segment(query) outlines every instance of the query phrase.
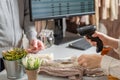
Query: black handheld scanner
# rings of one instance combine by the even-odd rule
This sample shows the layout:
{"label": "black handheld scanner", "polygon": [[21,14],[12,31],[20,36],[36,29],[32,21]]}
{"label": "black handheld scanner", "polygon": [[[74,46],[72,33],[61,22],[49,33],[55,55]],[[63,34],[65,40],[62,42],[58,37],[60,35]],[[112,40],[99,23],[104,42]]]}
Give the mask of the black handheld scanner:
{"label": "black handheld scanner", "polygon": [[77,29],[78,33],[82,36],[86,36],[87,38],[92,40],[93,41],[97,42],[97,45],[96,52],[98,52],[102,51],[103,47],[103,43],[102,42],[99,38],[100,37],[92,37],[92,33],[93,35],[96,30],[95,26],[93,25],[88,25],[90,26],[85,26],[78,28]]}

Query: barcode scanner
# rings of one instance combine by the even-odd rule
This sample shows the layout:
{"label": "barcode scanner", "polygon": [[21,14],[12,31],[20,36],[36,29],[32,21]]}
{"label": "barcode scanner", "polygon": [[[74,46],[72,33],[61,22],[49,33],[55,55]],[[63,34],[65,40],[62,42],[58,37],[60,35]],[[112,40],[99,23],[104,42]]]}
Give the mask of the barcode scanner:
{"label": "barcode scanner", "polygon": [[82,36],[86,36],[87,38],[92,40],[93,41],[97,42],[97,45],[96,52],[101,52],[103,48],[103,42],[98,38],[100,37],[92,37],[92,33],[93,35],[96,30],[95,26],[93,25],[88,25],[90,26],[85,26],[78,28],[77,29],[78,33]]}

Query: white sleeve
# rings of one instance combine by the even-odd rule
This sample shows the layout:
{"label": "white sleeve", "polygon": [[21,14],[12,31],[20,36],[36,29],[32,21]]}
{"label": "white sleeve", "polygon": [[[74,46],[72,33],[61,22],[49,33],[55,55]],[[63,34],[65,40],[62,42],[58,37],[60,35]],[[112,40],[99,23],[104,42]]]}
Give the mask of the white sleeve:
{"label": "white sleeve", "polygon": [[118,48],[116,49],[113,50],[118,53],[120,56],[120,39],[118,42]]}
{"label": "white sleeve", "polygon": [[120,60],[118,60],[106,55],[104,55],[101,62],[101,67],[103,70],[105,74],[109,75],[109,74],[115,77],[120,79]]}
{"label": "white sleeve", "polygon": [[25,0],[24,2],[26,3],[24,3],[25,5],[24,18],[24,31],[26,35],[26,37],[30,40],[38,38],[37,37],[37,33],[35,29],[35,23],[31,21],[30,22],[30,18],[29,5],[29,0]]}

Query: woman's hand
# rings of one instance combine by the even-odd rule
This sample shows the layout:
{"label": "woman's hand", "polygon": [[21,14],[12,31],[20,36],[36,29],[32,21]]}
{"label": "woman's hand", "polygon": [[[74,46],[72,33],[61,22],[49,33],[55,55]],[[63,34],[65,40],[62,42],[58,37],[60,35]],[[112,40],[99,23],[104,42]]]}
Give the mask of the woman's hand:
{"label": "woman's hand", "polygon": [[45,49],[43,42],[37,39],[34,39],[30,41],[29,43],[30,47],[26,50],[30,53],[36,53],[41,50]]}
{"label": "woman's hand", "polygon": [[[119,39],[116,39],[109,36],[100,32],[97,32],[97,31],[91,36],[94,37],[99,37],[99,39],[101,39],[103,43],[104,46],[108,46],[114,48],[116,48],[117,50],[118,46]],[[94,41],[92,41],[86,37],[86,39],[91,45],[96,46],[96,42]]]}
{"label": "woman's hand", "polygon": [[78,61],[79,65],[80,65],[87,68],[96,68],[100,67],[100,63],[101,63],[102,56],[98,54],[85,54],[81,55],[78,59]]}
{"label": "woman's hand", "polygon": [[[109,39],[110,37],[105,34],[104,34],[100,32],[97,32],[97,31],[91,36],[94,37],[99,37],[100,40],[102,40],[104,46],[108,45]],[[86,36],[86,39],[91,45],[96,46],[97,42],[93,41],[90,39],[89,40]]]}

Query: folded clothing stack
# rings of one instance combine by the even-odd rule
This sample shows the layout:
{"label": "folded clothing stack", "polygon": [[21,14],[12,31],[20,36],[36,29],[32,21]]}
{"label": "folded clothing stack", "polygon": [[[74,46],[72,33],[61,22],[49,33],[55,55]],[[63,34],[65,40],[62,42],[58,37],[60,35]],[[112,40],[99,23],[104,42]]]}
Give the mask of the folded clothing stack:
{"label": "folded clothing stack", "polygon": [[57,60],[59,61],[55,60],[53,61],[45,62],[45,64],[44,64],[40,67],[39,74],[45,74],[53,76],[64,77],[70,78],[68,79],[71,80],[83,80],[83,76],[93,77],[104,76],[105,76],[103,72],[100,68],[92,69],[87,69],[83,67],[80,66],[76,61],[68,60]]}

